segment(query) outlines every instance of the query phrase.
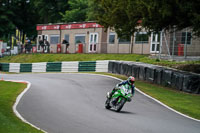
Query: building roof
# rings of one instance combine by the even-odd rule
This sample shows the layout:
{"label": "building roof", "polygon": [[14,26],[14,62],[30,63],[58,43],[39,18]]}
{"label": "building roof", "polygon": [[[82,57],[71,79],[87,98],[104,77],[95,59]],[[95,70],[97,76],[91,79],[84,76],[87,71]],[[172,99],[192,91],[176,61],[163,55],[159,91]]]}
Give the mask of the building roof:
{"label": "building roof", "polygon": [[100,26],[102,25],[95,23],[97,22],[75,22],[71,23],[58,23],[50,24],[52,23],[48,24],[38,24],[36,28],[36,30],[40,31],[41,30],[66,30],[75,29],[79,29],[94,28],[103,28],[103,26]]}

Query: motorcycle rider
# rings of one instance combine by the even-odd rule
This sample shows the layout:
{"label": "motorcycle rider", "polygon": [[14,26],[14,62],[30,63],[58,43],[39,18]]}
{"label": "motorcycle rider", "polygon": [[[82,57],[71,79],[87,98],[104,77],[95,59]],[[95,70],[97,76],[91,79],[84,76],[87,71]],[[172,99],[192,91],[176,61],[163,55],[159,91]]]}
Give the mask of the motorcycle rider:
{"label": "motorcycle rider", "polygon": [[[108,97],[110,100],[112,96],[119,88],[120,90],[120,86],[124,85],[126,89],[132,90],[131,91],[133,97],[135,90],[134,81],[135,83],[135,78],[132,76],[130,76],[127,80],[123,81],[120,83],[116,85],[116,88],[115,86],[110,94],[108,91]],[[132,100],[130,99],[129,99],[130,101]]]}

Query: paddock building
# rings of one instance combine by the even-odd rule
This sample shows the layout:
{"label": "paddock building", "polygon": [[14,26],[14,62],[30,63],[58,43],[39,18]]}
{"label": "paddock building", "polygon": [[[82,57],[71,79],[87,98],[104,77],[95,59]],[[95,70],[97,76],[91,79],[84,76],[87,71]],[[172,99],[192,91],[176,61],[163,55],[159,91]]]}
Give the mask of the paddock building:
{"label": "paddock building", "polygon": [[[122,39],[118,37],[116,32],[110,29],[106,29],[102,26],[94,22],[76,22],[78,23],[46,24],[38,24],[36,29],[38,33],[37,42],[37,52],[42,52],[43,50],[41,46],[39,45],[39,41],[46,39],[50,44],[50,53],[124,53],[147,54],[158,54],[159,52],[162,54],[171,54],[178,55],[182,56],[185,52],[189,55],[200,55],[200,47],[199,42],[200,42],[198,38],[192,38],[192,34],[189,30],[185,30],[176,32],[175,37],[173,33],[168,32],[164,32],[157,34],[153,33],[149,35],[145,30],[135,33],[134,36],[126,39]],[[67,40],[70,45],[66,51],[66,45],[61,43],[63,39]],[[185,50],[185,46],[188,48],[186,52]]]}

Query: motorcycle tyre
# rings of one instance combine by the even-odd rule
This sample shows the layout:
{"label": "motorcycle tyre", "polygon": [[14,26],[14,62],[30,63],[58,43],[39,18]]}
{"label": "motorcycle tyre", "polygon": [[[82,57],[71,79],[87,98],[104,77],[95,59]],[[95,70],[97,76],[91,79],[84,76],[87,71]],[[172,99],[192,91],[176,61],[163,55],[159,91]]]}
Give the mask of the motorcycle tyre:
{"label": "motorcycle tyre", "polygon": [[112,107],[109,105],[110,101],[107,97],[107,99],[105,103],[105,107],[106,109],[110,109]]}
{"label": "motorcycle tyre", "polygon": [[119,112],[122,108],[124,105],[126,101],[125,97],[124,99],[123,97],[120,102],[120,104],[119,102],[116,106],[116,112]]}

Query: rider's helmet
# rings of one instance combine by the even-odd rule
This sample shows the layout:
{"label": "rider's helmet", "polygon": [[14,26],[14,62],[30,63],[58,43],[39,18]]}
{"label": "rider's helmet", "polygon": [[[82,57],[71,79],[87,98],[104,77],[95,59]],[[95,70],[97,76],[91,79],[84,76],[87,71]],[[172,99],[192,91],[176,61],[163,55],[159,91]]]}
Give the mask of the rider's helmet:
{"label": "rider's helmet", "polygon": [[132,76],[130,76],[127,80],[130,85],[133,85],[135,81],[135,78]]}

